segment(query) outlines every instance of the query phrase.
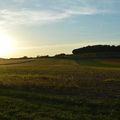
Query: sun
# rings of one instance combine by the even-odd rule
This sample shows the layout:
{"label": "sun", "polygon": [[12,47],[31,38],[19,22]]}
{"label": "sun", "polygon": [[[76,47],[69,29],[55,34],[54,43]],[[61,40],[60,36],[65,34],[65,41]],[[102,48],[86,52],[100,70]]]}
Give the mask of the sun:
{"label": "sun", "polygon": [[13,47],[13,44],[11,39],[10,38],[10,37],[4,35],[0,35],[0,57],[4,57],[10,55],[12,51]]}

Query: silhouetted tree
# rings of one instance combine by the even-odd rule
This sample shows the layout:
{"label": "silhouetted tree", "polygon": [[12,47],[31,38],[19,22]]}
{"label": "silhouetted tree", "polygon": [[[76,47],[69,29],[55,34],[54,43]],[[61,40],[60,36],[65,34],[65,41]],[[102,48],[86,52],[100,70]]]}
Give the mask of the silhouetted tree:
{"label": "silhouetted tree", "polygon": [[44,55],[46,56],[36,56],[37,59],[44,58],[49,58],[49,55]]}
{"label": "silhouetted tree", "polygon": [[29,57],[25,56],[24,56],[19,59],[29,59]]}
{"label": "silhouetted tree", "polygon": [[89,46],[77,49],[76,49],[71,52],[75,55],[77,55],[83,53],[93,53],[106,52],[120,52],[120,45],[118,46],[111,45],[113,46],[107,45],[95,45],[93,46]]}
{"label": "silhouetted tree", "polygon": [[59,54],[58,54],[53,57],[65,57],[67,55],[63,53]]}

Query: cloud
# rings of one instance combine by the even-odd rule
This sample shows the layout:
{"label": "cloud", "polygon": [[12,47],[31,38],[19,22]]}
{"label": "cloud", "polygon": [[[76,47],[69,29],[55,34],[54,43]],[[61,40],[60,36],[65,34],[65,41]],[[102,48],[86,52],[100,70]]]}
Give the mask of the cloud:
{"label": "cloud", "polygon": [[[27,24],[31,25],[36,24],[42,24],[59,21],[68,18],[78,15],[91,15],[107,13],[110,11],[109,9],[105,7],[108,2],[103,1],[103,0],[95,2],[97,0],[73,0],[56,0],[58,1],[50,0],[42,1],[44,0],[29,0],[29,2],[28,4],[28,0],[6,0],[2,1],[0,0],[0,8],[1,6],[0,13],[0,25],[18,25]],[[111,0],[109,0],[109,2],[109,4]]]}
{"label": "cloud", "polygon": [[74,10],[68,9],[67,11],[67,9],[63,11],[59,12],[61,11],[45,11],[29,10],[21,10],[17,11],[16,9],[16,11],[10,10],[4,9],[6,10],[0,10],[0,25],[5,24],[9,24],[7,25],[12,24],[39,24],[37,23],[41,24],[45,23],[58,21],[67,18],[77,15],[92,15],[106,12],[104,10],[100,11],[95,9],[85,8],[79,8],[78,10]]}

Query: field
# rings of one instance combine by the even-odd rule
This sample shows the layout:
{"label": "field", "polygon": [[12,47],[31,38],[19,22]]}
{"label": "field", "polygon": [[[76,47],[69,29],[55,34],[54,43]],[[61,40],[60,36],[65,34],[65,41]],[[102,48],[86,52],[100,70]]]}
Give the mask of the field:
{"label": "field", "polygon": [[84,60],[86,59],[76,60],[65,59],[49,58],[44,58],[40,59],[31,59],[1,60],[0,63],[0,120],[119,120],[120,118],[120,59],[92,59]]}

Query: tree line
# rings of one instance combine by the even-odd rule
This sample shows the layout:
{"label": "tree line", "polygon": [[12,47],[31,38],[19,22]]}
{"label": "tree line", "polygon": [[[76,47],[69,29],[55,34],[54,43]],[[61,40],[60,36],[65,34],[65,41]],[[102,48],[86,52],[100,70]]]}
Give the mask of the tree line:
{"label": "tree line", "polygon": [[75,49],[71,52],[75,55],[81,54],[84,53],[99,53],[110,52],[108,53],[113,52],[120,52],[120,45],[116,46],[112,45],[113,46],[107,45],[96,45],[92,46],[88,46],[76,49]]}

